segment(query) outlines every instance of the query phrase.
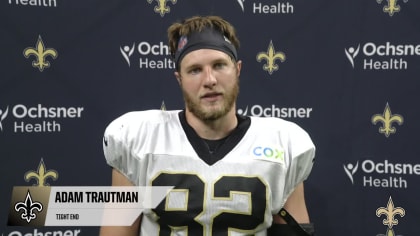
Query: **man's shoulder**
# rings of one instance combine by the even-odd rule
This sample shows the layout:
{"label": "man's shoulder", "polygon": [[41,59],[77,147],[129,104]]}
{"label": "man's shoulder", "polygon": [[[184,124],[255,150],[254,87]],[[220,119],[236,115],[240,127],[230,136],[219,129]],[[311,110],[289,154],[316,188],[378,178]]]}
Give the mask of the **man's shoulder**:
{"label": "man's shoulder", "polygon": [[309,135],[306,130],[296,123],[292,121],[286,120],[281,118],[273,117],[251,117],[251,125],[255,127],[257,131],[257,132],[274,133],[290,136],[288,137],[296,137],[307,136]]}
{"label": "man's shoulder", "polygon": [[270,129],[282,128],[280,129],[288,128],[299,127],[296,123],[281,118],[273,117],[251,117],[252,124],[253,123],[261,127],[272,128]]}
{"label": "man's shoulder", "polygon": [[115,119],[114,121],[121,122],[121,121],[132,122],[138,123],[143,122],[157,123],[171,119],[177,116],[177,114],[181,111],[177,110],[159,110],[154,110],[131,111],[124,114]]}
{"label": "man's shoulder", "polygon": [[145,125],[153,125],[162,124],[175,121],[179,118],[177,118],[179,110],[172,110],[168,111],[164,110],[144,110],[142,111],[131,111],[124,114],[111,121],[107,128],[109,130],[127,130],[139,128]]}

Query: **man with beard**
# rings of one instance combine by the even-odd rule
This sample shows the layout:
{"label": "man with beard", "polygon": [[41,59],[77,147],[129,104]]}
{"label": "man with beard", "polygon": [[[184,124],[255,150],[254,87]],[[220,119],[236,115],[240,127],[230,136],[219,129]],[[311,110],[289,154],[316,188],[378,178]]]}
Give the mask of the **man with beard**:
{"label": "man with beard", "polygon": [[239,91],[239,78],[242,64],[237,55],[239,41],[232,25],[220,17],[214,16],[200,17],[196,16],[173,24],[168,28],[169,45],[176,68],[175,75],[182,91],[186,109],[178,111],[151,110],[128,113],[118,118],[106,128],[104,140],[104,151],[107,162],[112,168],[112,186],[175,186],[155,209],[145,210],[131,227],[101,227],[100,236],[137,236],[180,235],[184,236],[213,235],[312,235],[313,226],[310,222],[304,196],[303,181],[308,177],[313,165],[315,148],[308,134],[296,124],[277,118],[261,118],[240,116],[236,112],[236,101]]}

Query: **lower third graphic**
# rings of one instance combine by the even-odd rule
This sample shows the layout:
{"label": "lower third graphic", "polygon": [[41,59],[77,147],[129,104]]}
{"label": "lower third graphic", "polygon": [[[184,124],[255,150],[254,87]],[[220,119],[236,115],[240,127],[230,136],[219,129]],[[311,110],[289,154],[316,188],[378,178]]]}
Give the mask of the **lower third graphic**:
{"label": "lower third graphic", "polygon": [[173,187],[169,186],[159,186],[147,187],[139,186],[135,187],[95,186],[59,187],[40,187],[14,186],[9,211],[8,226],[100,226],[130,226],[138,216],[146,209],[151,209],[157,206]]}

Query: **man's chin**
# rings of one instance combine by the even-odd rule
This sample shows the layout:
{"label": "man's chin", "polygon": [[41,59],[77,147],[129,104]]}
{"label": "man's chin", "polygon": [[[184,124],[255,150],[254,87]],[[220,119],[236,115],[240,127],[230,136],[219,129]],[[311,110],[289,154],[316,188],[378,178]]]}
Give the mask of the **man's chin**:
{"label": "man's chin", "polygon": [[218,119],[222,117],[228,113],[223,109],[221,108],[212,108],[210,109],[202,109],[201,111],[195,112],[195,115],[199,118],[206,121],[213,121]]}

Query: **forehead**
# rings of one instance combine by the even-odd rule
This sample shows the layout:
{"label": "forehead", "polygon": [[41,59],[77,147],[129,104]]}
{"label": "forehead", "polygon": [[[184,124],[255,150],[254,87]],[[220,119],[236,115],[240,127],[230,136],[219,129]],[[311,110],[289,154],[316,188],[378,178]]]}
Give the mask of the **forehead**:
{"label": "forehead", "polygon": [[196,50],[192,51],[185,55],[181,62],[181,67],[186,66],[188,66],[194,64],[204,64],[214,62],[214,61],[225,60],[231,61],[231,59],[229,55],[224,52],[218,50],[212,49],[198,49],[200,50]]}

